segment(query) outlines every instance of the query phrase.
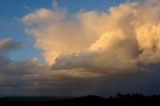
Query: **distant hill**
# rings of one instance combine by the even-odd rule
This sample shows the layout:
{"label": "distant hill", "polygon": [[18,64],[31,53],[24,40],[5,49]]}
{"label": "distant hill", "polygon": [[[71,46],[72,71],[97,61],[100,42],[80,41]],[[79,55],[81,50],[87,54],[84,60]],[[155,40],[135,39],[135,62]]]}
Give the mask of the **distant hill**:
{"label": "distant hill", "polygon": [[96,106],[94,105],[101,106],[137,106],[135,105],[140,106],[160,106],[160,95],[148,96],[144,96],[140,94],[126,94],[128,95],[117,94],[117,95],[112,97],[112,96],[108,98],[102,98],[104,97],[90,95],[82,97],[74,98],[67,98],[49,97],[4,97],[0,98],[0,106],[85,106]]}

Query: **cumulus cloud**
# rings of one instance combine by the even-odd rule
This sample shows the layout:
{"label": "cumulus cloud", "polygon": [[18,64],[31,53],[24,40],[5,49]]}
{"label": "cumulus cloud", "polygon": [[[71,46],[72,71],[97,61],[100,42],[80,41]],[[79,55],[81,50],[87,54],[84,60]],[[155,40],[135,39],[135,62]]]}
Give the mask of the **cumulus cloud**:
{"label": "cumulus cloud", "polygon": [[[160,33],[159,29],[160,27],[159,20],[160,14],[156,14],[160,12],[159,0],[150,1],[146,0],[137,2],[133,3],[126,3],[122,4],[117,7],[111,7],[108,12],[86,11],[82,11],[78,12],[73,15],[69,15],[66,10],[62,9],[56,9],[52,10],[48,9],[40,9],[23,17],[23,21],[27,26],[26,31],[35,38],[36,41],[35,46],[42,51],[42,53],[47,64],[52,65],[54,70],[61,70],[65,69],[70,70],[74,69],[77,70],[83,70],[92,72],[119,73],[123,72],[127,73],[132,71],[136,71],[142,68],[139,66],[158,64],[160,61],[159,53],[160,49]],[[34,27],[35,24],[38,27]]]}

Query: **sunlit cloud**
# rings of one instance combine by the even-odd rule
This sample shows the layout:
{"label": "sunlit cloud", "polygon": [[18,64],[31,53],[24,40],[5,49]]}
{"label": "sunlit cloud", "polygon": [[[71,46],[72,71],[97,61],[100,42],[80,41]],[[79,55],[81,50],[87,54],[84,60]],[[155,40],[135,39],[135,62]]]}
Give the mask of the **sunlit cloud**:
{"label": "sunlit cloud", "polygon": [[[78,70],[93,71],[93,70],[101,72],[112,73],[126,72],[126,73],[139,70],[140,68],[139,64],[145,65],[149,65],[156,64],[160,62],[159,52],[160,48],[160,34],[159,27],[160,29],[159,20],[159,4],[157,0],[150,2],[146,0],[138,2],[121,4],[121,5],[117,7],[111,7],[108,13],[104,12],[90,11],[82,11],[78,12],[71,16],[67,12],[66,10],[62,9],[48,10],[50,9],[40,9],[23,17],[23,22],[27,25],[31,25],[26,28],[26,32],[34,37],[36,41],[35,46],[42,51],[42,53],[47,64],[52,65],[53,63],[53,69],[57,69],[61,70],[66,69],[68,70],[73,69]],[[38,27],[33,27],[35,25]]]}

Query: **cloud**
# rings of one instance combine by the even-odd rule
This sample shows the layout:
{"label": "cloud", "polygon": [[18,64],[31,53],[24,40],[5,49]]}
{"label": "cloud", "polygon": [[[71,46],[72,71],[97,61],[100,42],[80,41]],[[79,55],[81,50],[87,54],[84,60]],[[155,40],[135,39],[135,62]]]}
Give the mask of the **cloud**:
{"label": "cloud", "polygon": [[23,44],[19,42],[14,42],[9,39],[0,39],[0,68],[1,68],[7,64],[11,63],[11,60],[6,56],[11,52],[12,52],[24,46],[23,45]]}
{"label": "cloud", "polygon": [[72,94],[72,91],[66,93],[66,89],[75,91],[74,90],[76,86],[76,89],[84,89],[84,87],[80,87],[80,85],[75,85],[75,81],[81,82],[81,80],[88,78],[89,73],[85,72],[83,74],[77,71],[78,72],[76,72],[72,70],[68,71],[64,70],[56,71],[52,71],[52,67],[45,64],[39,64],[37,60],[33,58],[32,60],[16,61],[11,60],[7,55],[11,52],[17,49],[22,47],[22,43],[11,41],[13,40],[7,39],[1,39],[0,42],[0,91],[0,96],[5,96],[22,95],[26,96],[35,95],[45,95],[64,96],[70,96],[75,94]]}
{"label": "cloud", "polygon": [[22,43],[18,42],[13,42],[9,39],[0,39],[0,56],[6,55],[7,54],[11,51],[15,50],[22,47],[24,45]]}
{"label": "cloud", "polygon": [[117,7],[111,7],[109,12],[85,11],[80,11],[70,16],[65,9],[56,9],[52,10],[46,9],[40,9],[34,12],[23,17],[23,21],[26,25],[30,25],[26,28],[26,32],[33,36],[36,41],[35,46],[42,51],[42,53],[47,64],[52,65],[54,70],[65,70],[63,69],[72,70],[84,70],[90,72],[95,72],[116,73],[126,73],[136,71],[142,69],[144,65],[158,64],[160,61],[159,53],[160,49],[160,34],[159,27],[160,29],[159,18],[159,1],[155,0],[151,2],[146,0],[133,3],[126,3],[122,4]]}
{"label": "cloud", "polygon": [[32,11],[33,10],[30,6],[24,5],[23,4],[23,8],[27,10]]}
{"label": "cloud", "polygon": [[144,0],[134,3],[125,3],[115,7],[111,7],[108,12],[86,11],[80,11],[71,15],[64,9],[59,8],[51,9],[42,8],[24,16],[22,20],[26,26],[26,32],[35,38],[35,47],[41,50],[46,63],[44,64],[39,64],[37,59],[26,60],[22,61],[12,61],[7,55],[11,52],[22,47],[23,44],[18,42],[14,42],[9,39],[4,39],[0,40],[0,93],[2,96],[15,95],[43,95],[66,96],[77,96],[91,94],[107,96],[120,92],[125,93],[131,92],[149,94],[159,93],[160,84],[158,83],[159,79],[159,67],[160,57],[159,59],[160,43],[160,24],[159,13],[160,11],[159,0],[150,1],[148,0]]}

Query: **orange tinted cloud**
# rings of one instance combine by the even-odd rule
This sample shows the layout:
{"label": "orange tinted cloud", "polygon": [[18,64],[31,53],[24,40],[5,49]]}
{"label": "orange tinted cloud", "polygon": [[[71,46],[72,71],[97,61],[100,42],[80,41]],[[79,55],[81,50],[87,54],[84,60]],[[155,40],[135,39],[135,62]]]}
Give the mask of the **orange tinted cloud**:
{"label": "orange tinted cloud", "polygon": [[[125,72],[127,73],[131,71],[139,70],[139,64],[147,65],[156,64],[160,62],[160,56],[158,55],[160,50],[160,18],[159,20],[160,15],[158,14],[160,11],[159,1],[157,0],[150,2],[147,0],[138,2],[121,4],[121,5],[117,7],[111,7],[109,12],[86,11],[82,11],[78,12],[71,16],[67,12],[66,10],[60,9],[51,10],[47,9],[40,9],[23,17],[23,22],[27,25],[26,31],[36,39],[35,46],[42,51],[42,53],[47,64],[53,65],[53,69],[57,70],[64,70],[62,69],[71,70],[83,70],[91,72],[95,72],[99,71],[99,73],[103,72],[107,73],[118,73]],[[32,25],[37,25],[37,27],[33,27]]]}

